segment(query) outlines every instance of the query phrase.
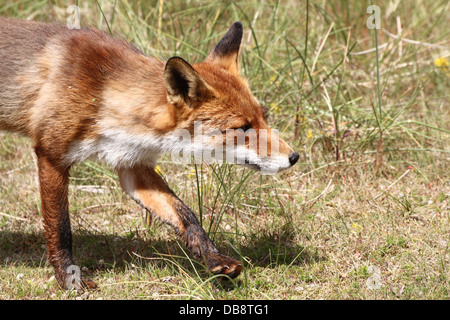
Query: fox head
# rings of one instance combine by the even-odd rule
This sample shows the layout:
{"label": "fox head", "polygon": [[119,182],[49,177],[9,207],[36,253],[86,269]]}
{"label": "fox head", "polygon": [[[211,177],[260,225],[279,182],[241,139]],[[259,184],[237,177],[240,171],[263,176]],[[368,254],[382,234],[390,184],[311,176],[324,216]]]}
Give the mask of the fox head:
{"label": "fox head", "polygon": [[[167,99],[169,103],[175,106],[175,110],[179,125],[173,133],[177,146],[184,148],[189,145],[194,156],[203,160],[215,159],[220,161],[224,160],[244,165],[268,174],[272,174],[292,166],[299,160],[299,155],[279,136],[277,131],[269,128],[259,102],[252,93],[247,82],[239,73],[239,55],[243,33],[243,25],[239,22],[235,22],[225,35],[209,54],[205,61],[192,66],[181,58],[177,57],[170,58],[165,65],[164,78]],[[184,139],[190,143],[184,145],[179,143],[180,137],[184,137],[183,132],[191,136]],[[172,154],[178,153],[180,149],[174,148]]]}

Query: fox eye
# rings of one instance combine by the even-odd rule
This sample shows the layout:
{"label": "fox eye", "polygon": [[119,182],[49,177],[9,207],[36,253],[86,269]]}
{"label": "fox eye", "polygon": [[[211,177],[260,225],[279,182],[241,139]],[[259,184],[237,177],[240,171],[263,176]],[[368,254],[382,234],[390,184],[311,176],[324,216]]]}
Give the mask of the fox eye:
{"label": "fox eye", "polygon": [[245,132],[253,127],[250,126],[252,125],[247,124],[240,127],[236,128],[233,129],[236,130],[240,129],[243,130]]}

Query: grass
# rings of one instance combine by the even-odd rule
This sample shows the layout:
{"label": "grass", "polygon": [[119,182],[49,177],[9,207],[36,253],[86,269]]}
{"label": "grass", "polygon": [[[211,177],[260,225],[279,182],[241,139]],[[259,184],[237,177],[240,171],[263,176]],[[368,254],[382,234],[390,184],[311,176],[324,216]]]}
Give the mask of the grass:
{"label": "grass", "polygon": [[[242,275],[234,282],[224,284],[205,273],[202,265],[192,259],[170,228],[148,216],[120,190],[114,171],[102,163],[86,162],[75,166],[71,173],[70,201],[75,258],[83,273],[97,282],[101,289],[83,293],[59,290],[46,258],[35,159],[29,140],[9,133],[0,133],[0,299],[449,299],[450,222],[449,207],[449,69],[438,58],[449,59],[448,27],[449,5],[447,1],[385,2],[381,6],[381,30],[370,30],[366,26],[368,1],[192,1],[105,1],[80,2],[81,25],[92,25],[124,37],[147,53],[165,59],[178,54],[190,62],[201,61],[234,21],[241,20],[245,28],[240,67],[267,113],[269,121],[301,155],[299,164],[287,172],[274,176],[264,176],[237,166],[175,165],[165,156],[159,163],[163,175],[175,192],[196,212],[204,227],[223,253],[242,259],[245,265]],[[66,1],[0,1],[0,15],[66,23]]]}

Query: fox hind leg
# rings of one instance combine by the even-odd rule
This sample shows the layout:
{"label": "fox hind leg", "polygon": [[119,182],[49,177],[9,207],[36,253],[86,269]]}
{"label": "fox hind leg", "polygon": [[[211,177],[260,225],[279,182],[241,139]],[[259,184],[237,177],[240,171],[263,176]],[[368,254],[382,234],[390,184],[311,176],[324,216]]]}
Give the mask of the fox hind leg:
{"label": "fox hind leg", "polygon": [[[43,149],[37,147],[35,150],[38,161],[38,172],[40,188],[45,237],[47,242],[47,251],[49,261],[54,268],[56,280],[60,286],[66,289],[93,289],[98,286],[91,280],[83,278],[73,273],[75,265],[73,261],[72,252],[72,237],[70,224],[68,199],[69,167],[59,166],[56,161],[52,160],[48,157]],[[74,282],[70,282],[73,278]],[[75,275],[78,279],[74,278]]]}

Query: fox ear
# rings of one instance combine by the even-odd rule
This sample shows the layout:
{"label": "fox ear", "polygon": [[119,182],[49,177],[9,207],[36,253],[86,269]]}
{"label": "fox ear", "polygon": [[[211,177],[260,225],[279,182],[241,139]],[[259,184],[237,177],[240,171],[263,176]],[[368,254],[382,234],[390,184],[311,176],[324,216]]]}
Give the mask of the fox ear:
{"label": "fox ear", "polygon": [[164,72],[164,80],[166,88],[168,101],[174,105],[178,105],[183,102],[192,108],[193,108],[199,105],[203,102],[210,100],[213,96],[213,91],[196,70],[191,65],[181,58],[177,57],[172,57],[167,61]]}
{"label": "fox ear", "polygon": [[240,48],[243,35],[243,26],[241,22],[235,22],[224,36],[210,53],[206,59],[206,61],[217,63],[223,67],[227,70],[233,73],[238,73],[238,61]]}

